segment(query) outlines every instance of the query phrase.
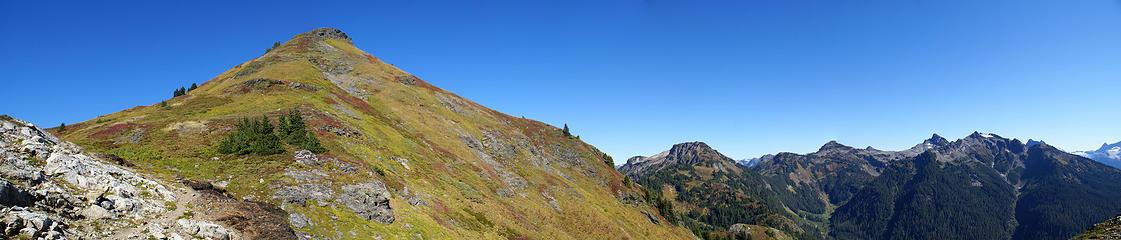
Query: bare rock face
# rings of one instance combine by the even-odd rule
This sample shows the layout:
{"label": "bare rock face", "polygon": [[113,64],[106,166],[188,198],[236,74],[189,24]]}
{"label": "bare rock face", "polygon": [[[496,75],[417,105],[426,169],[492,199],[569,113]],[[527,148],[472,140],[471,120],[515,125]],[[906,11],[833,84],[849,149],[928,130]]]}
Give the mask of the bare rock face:
{"label": "bare rock face", "polygon": [[367,220],[371,220],[388,225],[394,221],[394,214],[389,202],[391,194],[381,182],[375,180],[371,182],[347,185],[342,187],[342,192],[336,200],[337,203],[348,208],[359,216]]}
{"label": "bare rock face", "polygon": [[302,34],[296,37],[302,36],[315,41],[319,41],[327,39],[336,39],[344,41],[348,43],[352,43],[352,39],[348,37],[345,33],[340,30],[331,28],[319,28],[310,32]]}
{"label": "bare rock face", "polygon": [[[0,186],[0,206],[5,230],[3,237],[25,237],[49,239],[105,237],[92,233],[69,230],[68,225],[82,219],[107,219],[111,222],[144,219],[167,211],[167,203],[177,200],[176,194],[163,185],[118,166],[105,163],[71,143],[62,141],[33,124],[5,116],[0,116],[0,161]],[[120,225],[106,224],[110,231],[115,231]]]}

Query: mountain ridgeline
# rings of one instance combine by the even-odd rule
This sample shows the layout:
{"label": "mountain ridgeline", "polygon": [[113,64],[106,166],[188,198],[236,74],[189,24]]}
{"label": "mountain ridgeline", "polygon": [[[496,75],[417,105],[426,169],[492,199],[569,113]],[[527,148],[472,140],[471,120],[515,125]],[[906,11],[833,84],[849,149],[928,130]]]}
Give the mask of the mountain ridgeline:
{"label": "mountain ridgeline", "polygon": [[1077,151],[1073,152],[1074,154],[1089,158],[1106,164],[1112,166],[1116,168],[1121,168],[1121,142],[1117,142],[1112,144],[1104,143],[1102,145],[1099,149],[1091,151]]}
{"label": "mountain ridgeline", "polygon": [[[706,201],[727,202],[720,198],[694,199],[678,193],[674,199],[678,212],[717,233],[737,222],[773,227],[803,238],[836,239],[1068,239],[1113,216],[1121,206],[1121,170],[1080,156],[1064,152],[1042,142],[1025,143],[993,134],[976,133],[952,142],[936,135],[913,147],[902,151],[886,151],[869,148],[857,149],[831,141],[810,154],[780,153],[759,162],[747,171],[732,172],[746,168],[716,168],[732,160],[722,156],[701,160],[669,160],[664,153],[649,157],[635,157],[618,169],[648,189],[687,189],[705,186],[720,186],[731,178],[714,178],[706,176],[744,176],[742,182],[756,185],[740,187],[759,192],[749,196],[755,200],[748,209],[762,209],[768,211],[754,211],[747,217],[728,219],[705,218],[703,213],[718,216],[730,210],[727,205],[697,203]],[[766,216],[787,221],[766,221]],[[661,172],[649,169],[669,169]]]}
{"label": "mountain ridgeline", "polygon": [[675,144],[670,150],[648,157],[633,157],[618,169],[633,179],[639,184],[659,195],[674,201],[674,213],[661,213],[665,215],[679,215],[682,224],[690,228],[696,235],[706,237],[731,235],[731,227],[736,224],[746,224],[768,226],[800,238],[805,238],[806,231],[794,221],[794,216],[785,212],[779,199],[768,186],[761,175],[725,156],[701,142]]}
{"label": "mountain ridgeline", "polygon": [[630,239],[691,239],[689,230],[669,223],[644,201],[642,190],[624,185],[624,177],[609,164],[605,153],[554,126],[497,112],[437,87],[358,49],[344,32],[323,27],[297,36],[281,44],[275,44],[263,55],[235,67],[160,104],[136,107],[54,130],[57,135],[92,152],[108,154],[131,163],[139,170],[173,183],[180,178],[210,182],[227,196],[278,206],[297,237],[313,239],[592,239],[607,236]]}

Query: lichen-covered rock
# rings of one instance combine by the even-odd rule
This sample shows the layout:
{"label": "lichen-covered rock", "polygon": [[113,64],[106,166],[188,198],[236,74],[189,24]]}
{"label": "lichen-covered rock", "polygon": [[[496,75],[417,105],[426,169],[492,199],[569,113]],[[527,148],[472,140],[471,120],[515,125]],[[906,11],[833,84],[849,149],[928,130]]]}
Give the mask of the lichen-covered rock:
{"label": "lichen-covered rock", "polygon": [[394,222],[394,213],[390,203],[391,194],[386,188],[384,184],[379,181],[374,180],[373,182],[345,185],[342,188],[342,192],[336,200],[337,203],[348,208],[359,216],[367,220],[372,220],[384,224],[388,224]]}
{"label": "lichen-covered rock", "polygon": [[295,161],[298,163],[309,166],[319,166],[319,158],[315,154],[308,150],[300,150],[295,152],[293,159]]}
{"label": "lichen-covered rock", "polygon": [[733,225],[729,227],[729,231],[735,233],[746,233],[750,234],[751,232],[751,227],[745,224],[733,224]]}
{"label": "lichen-covered rock", "polygon": [[16,237],[14,238],[26,237],[32,239],[65,239],[65,236],[69,234],[66,229],[66,225],[60,220],[53,218],[42,212],[36,211],[24,207],[0,208],[0,216],[4,216],[0,220],[0,226],[5,231],[0,237]]}
{"label": "lichen-covered rock", "polygon": [[187,234],[200,237],[204,239],[223,240],[240,239],[234,232],[220,225],[205,221],[201,221],[186,219],[179,219],[177,222],[179,225]]}

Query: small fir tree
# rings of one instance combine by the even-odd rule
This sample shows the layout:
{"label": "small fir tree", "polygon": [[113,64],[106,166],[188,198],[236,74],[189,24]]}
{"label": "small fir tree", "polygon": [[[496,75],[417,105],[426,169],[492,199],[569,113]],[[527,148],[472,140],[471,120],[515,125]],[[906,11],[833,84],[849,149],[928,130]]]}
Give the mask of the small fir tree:
{"label": "small fir tree", "polygon": [[569,127],[565,124],[562,131],[565,137],[570,137],[572,136],[570,132]]}
{"label": "small fir tree", "polygon": [[282,141],[275,133],[274,128],[266,116],[262,116],[261,120],[251,120],[247,118],[243,119],[237,126],[237,130],[228,134],[226,139],[221,142],[217,149],[218,153],[241,155],[252,153],[260,155],[268,155],[281,153],[285,151]]}
{"label": "small fir tree", "polygon": [[197,85],[196,83],[192,83],[192,84],[188,89],[188,91],[192,91],[196,89],[197,89]]}
{"label": "small fir tree", "polygon": [[287,143],[302,149],[306,149],[315,153],[321,153],[327,150],[321,146],[315,134],[306,130],[306,125],[303,121],[301,114],[298,109],[292,109],[287,117],[286,129],[280,130],[281,133]]}
{"label": "small fir tree", "polygon": [[61,123],[59,127],[58,128],[58,132],[62,132],[66,131],[66,125],[65,123]]}

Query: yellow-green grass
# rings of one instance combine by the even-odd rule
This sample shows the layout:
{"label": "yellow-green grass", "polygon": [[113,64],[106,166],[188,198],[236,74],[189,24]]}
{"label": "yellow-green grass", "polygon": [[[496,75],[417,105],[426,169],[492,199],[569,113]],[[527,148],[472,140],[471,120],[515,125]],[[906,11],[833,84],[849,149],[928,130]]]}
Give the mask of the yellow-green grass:
{"label": "yellow-green grass", "polygon": [[[604,237],[634,239],[680,239],[693,237],[689,231],[665,222],[653,225],[641,211],[658,212],[645,206],[633,207],[617,200],[617,191],[639,192],[622,185],[622,175],[603,162],[601,151],[579,140],[563,136],[559,129],[540,122],[501,114],[421,81],[415,86],[396,82],[396,77],[409,75],[342,41],[325,40],[354,67],[348,76],[360,76],[358,84],[370,94],[359,100],[331,82],[304,57],[313,54],[298,46],[308,40],[297,37],[272,52],[225,72],[183,96],[167,100],[167,109],[156,103],[111,114],[70,126],[61,136],[92,151],[116,154],[136,164],[139,169],[171,180],[179,176],[216,182],[228,181],[227,190],[238,197],[280,204],[279,200],[270,198],[271,186],[287,184],[285,170],[309,168],[292,162],[291,155],[296,149],[290,147],[286,153],[272,156],[218,154],[214,148],[238,119],[266,115],[273,119],[296,107],[311,117],[308,126],[348,126],[362,133],[360,137],[341,136],[318,130],[314,131],[329,151],[324,154],[359,167],[357,173],[344,173],[328,170],[331,187],[337,191],[341,185],[378,179],[396,191],[391,202],[398,220],[387,225],[365,220],[334,204],[288,205],[289,212],[306,214],[316,226],[298,230],[318,235],[348,239],[365,239],[375,234],[390,239],[409,239],[420,233],[424,238],[475,239],[515,238],[536,239],[587,239]],[[535,165],[528,148],[518,147],[514,159],[495,158],[505,170],[516,174],[528,182],[526,188],[516,190],[512,197],[501,197],[497,192],[511,188],[498,176],[496,167],[482,161],[462,142],[458,129],[480,140],[485,129],[509,144],[526,140],[547,158],[558,159],[552,152],[553,145],[572,150],[599,173],[594,177],[586,177],[581,169],[554,167],[572,180]],[[170,125],[187,121],[204,122],[209,130],[201,134],[182,136],[175,131],[163,130]],[[429,205],[411,206],[397,192],[406,187],[412,192],[421,192]],[[462,115],[451,110],[437,99],[437,93],[459,100],[471,114]],[[138,143],[118,143],[119,137],[136,130],[144,128],[144,136]],[[280,81],[284,84],[246,86],[243,82],[258,78]],[[316,86],[316,91],[287,87],[288,82]],[[408,169],[390,157],[408,158]],[[554,198],[560,211],[553,208],[546,196]],[[240,74],[251,65],[257,69],[250,74]],[[268,61],[268,64],[252,64],[256,61]],[[353,112],[357,119],[343,111]]]}

